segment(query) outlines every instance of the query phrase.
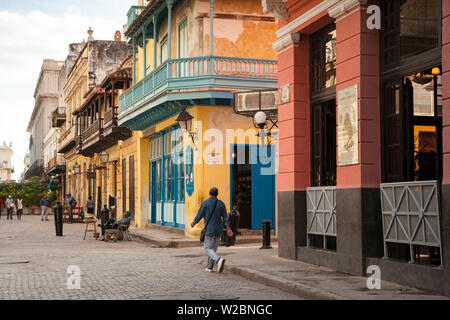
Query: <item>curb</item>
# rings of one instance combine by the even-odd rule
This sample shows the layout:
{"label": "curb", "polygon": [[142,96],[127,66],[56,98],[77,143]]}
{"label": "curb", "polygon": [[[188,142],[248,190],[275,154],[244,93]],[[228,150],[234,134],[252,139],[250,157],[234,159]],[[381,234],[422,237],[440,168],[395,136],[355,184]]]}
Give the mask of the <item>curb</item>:
{"label": "curb", "polygon": [[150,243],[157,246],[161,248],[175,248],[194,247],[199,247],[200,243],[193,242],[189,241],[175,241],[163,240],[152,238],[139,234],[131,232],[130,231],[130,236],[138,238],[145,242]]}
{"label": "curb", "polygon": [[302,284],[291,282],[285,279],[262,272],[243,267],[239,267],[227,264],[224,268],[234,274],[255,282],[282,290],[308,300],[348,300],[347,298],[325,291]]}

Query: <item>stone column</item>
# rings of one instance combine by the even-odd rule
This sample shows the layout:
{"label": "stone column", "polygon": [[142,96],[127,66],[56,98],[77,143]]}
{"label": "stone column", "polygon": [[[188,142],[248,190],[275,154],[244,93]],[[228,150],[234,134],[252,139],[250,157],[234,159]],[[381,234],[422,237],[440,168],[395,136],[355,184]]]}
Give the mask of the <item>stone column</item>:
{"label": "stone column", "polygon": [[310,184],[310,165],[309,154],[310,128],[309,75],[309,36],[292,33],[278,40],[274,45],[279,55],[278,62],[280,97],[284,90],[288,95],[287,102],[279,104],[279,166],[277,190],[278,194],[278,219],[279,231],[278,236],[280,257],[297,259],[296,247],[306,245],[306,189]]}

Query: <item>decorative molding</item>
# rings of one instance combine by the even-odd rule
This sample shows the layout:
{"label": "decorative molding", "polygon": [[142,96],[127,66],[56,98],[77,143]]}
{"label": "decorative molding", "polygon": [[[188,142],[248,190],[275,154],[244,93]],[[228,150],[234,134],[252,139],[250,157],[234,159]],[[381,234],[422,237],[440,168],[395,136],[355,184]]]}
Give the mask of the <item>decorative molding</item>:
{"label": "decorative molding", "polygon": [[299,41],[300,39],[300,33],[290,33],[275,41],[273,44],[273,48],[277,51],[293,43],[295,43]]}
{"label": "decorative molding", "polygon": [[363,5],[367,4],[367,0],[345,0],[328,10],[329,15],[333,18],[336,18],[346,12],[358,5]]}
{"label": "decorative molding", "polygon": [[288,20],[290,16],[290,15],[286,7],[286,4],[287,0],[262,0],[262,5],[264,14],[265,13],[272,13],[277,19],[284,20]]}
{"label": "decorative molding", "polygon": [[280,38],[289,33],[296,28],[318,15],[324,11],[328,9],[337,3],[342,0],[326,0],[328,1],[323,1],[307,12],[291,21],[291,22],[279,29],[276,33],[278,38]]}

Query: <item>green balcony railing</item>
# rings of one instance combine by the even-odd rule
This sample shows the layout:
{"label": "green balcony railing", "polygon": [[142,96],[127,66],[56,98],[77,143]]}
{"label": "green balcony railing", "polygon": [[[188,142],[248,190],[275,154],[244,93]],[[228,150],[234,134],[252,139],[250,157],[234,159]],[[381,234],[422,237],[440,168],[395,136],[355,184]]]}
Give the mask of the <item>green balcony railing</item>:
{"label": "green balcony railing", "polygon": [[128,12],[127,17],[128,15],[128,27],[130,27],[133,22],[138,18],[141,13],[146,7],[147,6],[131,6],[131,7]]}
{"label": "green balcony railing", "polygon": [[145,98],[145,101],[156,97],[165,91],[174,92],[181,90],[201,88],[254,89],[277,88],[278,69],[276,60],[269,60],[227,57],[211,56],[182,58],[168,60],[163,63],[156,69],[151,72],[143,79],[135,84],[121,95],[119,99],[119,118],[125,113],[129,113],[135,108],[139,107],[139,101]]}

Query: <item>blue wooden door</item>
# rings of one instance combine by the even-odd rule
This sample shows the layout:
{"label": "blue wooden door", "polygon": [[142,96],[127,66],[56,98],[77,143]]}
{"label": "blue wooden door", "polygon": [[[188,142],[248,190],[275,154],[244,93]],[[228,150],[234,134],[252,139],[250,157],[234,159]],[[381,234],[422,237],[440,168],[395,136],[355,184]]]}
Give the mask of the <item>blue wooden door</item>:
{"label": "blue wooden door", "polygon": [[272,223],[272,229],[275,229],[275,165],[275,150],[273,146],[263,146],[253,145],[251,149],[252,177],[252,230],[262,230],[262,220],[270,220]]}
{"label": "blue wooden door", "polygon": [[150,165],[151,178],[150,179],[150,203],[151,219],[151,223],[157,223],[156,212],[157,192],[157,188],[156,184],[158,180],[157,179],[157,162],[152,162]]}

